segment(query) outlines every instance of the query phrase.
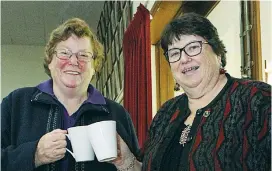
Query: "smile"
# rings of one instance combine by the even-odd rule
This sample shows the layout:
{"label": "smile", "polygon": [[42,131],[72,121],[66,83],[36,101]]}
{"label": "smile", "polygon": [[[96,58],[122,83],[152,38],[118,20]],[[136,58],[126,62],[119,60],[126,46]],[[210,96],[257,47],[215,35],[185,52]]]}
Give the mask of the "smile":
{"label": "smile", "polygon": [[183,75],[184,74],[190,71],[194,71],[198,69],[200,67],[198,66],[192,66],[194,67],[187,68],[182,71]]}
{"label": "smile", "polygon": [[76,71],[65,71],[64,73],[72,75],[79,75],[80,73]]}

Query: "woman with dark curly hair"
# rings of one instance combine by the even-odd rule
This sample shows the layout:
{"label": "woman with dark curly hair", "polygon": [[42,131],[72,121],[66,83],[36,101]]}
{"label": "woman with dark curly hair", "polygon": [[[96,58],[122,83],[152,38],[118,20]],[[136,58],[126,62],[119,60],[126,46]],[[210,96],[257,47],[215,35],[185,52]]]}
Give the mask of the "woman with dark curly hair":
{"label": "woman with dark curly hair", "polygon": [[[226,62],[226,52],[224,44],[219,38],[217,30],[208,19],[199,15],[192,13],[188,13],[170,22],[166,27],[161,38],[161,45],[174,77],[176,81],[184,91],[184,94],[167,101],[159,110],[153,120],[149,131],[149,135],[142,152],[142,156],[138,157],[138,165],[142,160],[142,171],[148,171],[222,171],[239,170],[266,171],[270,170],[271,164],[271,86],[262,82],[231,77],[225,70]],[[122,156],[128,156],[132,154],[127,149],[124,142],[120,146]]]}

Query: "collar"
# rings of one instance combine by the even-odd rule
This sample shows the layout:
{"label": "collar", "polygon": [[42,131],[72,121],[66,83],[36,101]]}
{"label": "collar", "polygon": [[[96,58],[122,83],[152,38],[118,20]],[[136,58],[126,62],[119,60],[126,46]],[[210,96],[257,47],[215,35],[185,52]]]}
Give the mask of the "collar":
{"label": "collar", "polygon": [[[88,94],[88,98],[85,102],[85,103],[98,104],[105,105],[106,103],[104,96],[96,89],[90,84],[89,85],[87,91],[89,95]],[[55,97],[53,90],[53,81],[54,80],[50,79],[43,82],[38,85],[37,84],[37,88],[42,92],[51,95],[53,97]]]}

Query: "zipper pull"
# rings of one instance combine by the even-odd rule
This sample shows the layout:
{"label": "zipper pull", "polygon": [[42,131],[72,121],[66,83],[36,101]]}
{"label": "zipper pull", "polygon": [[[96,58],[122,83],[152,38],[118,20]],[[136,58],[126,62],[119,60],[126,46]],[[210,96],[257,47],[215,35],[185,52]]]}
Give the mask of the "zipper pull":
{"label": "zipper pull", "polygon": [[106,108],[102,105],[101,106],[104,112],[109,113],[108,109]]}

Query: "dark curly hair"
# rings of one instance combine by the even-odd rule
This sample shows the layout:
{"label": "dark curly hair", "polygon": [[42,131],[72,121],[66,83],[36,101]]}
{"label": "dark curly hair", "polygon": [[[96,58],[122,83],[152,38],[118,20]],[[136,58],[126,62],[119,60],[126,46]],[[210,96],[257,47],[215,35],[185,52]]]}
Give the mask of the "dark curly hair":
{"label": "dark curly hair", "polygon": [[162,34],[161,39],[161,46],[164,51],[164,53],[168,51],[168,46],[172,44],[174,39],[179,40],[180,40],[180,36],[183,35],[195,35],[203,37],[211,46],[216,55],[221,56],[222,67],[226,67],[226,54],[227,52],[225,46],[222,41],[219,38],[217,30],[211,22],[206,18],[198,14],[194,13],[185,13],[185,14],[178,18],[171,21],[165,28]]}

